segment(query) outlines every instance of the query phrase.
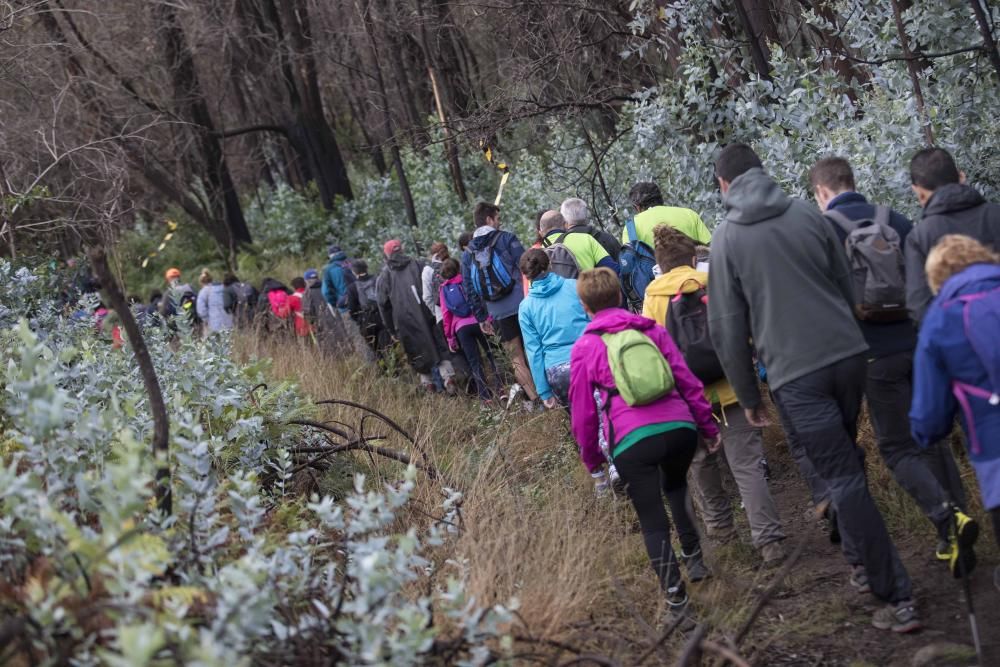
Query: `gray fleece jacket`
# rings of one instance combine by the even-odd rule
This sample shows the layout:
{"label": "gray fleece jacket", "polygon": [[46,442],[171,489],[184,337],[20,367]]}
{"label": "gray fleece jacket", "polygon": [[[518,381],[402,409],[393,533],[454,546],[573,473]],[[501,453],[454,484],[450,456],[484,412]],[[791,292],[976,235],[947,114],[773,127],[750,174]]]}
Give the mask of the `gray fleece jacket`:
{"label": "gray fleece jacket", "polygon": [[866,351],[867,347],[852,310],[853,297],[847,262],[834,231],[813,204],[787,196],[763,170],[755,167],[733,180],[723,202],[727,211],[725,221],[715,230],[712,240],[711,279],[709,283],[709,324],[712,341],[727,376],[743,408],[754,408],[762,401],[752,359],[754,346],[767,371],[768,382],[772,390],[830,364]]}

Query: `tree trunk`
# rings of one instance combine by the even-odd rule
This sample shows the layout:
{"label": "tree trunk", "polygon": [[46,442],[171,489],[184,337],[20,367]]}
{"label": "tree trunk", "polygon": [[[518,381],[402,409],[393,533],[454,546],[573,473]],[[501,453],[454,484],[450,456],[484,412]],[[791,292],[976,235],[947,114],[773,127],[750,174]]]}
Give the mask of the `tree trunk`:
{"label": "tree trunk", "polygon": [[1000,53],[993,35],[990,19],[984,7],[984,0],[970,0],[975,17],[983,39],[983,48],[991,62],[999,79],[1000,79]]}
{"label": "tree trunk", "polygon": [[930,119],[926,111],[920,80],[920,69],[911,50],[909,41],[902,18],[902,11],[898,0],[891,0],[895,23],[900,44],[912,85],[917,109],[922,123],[926,141],[928,146],[934,146],[934,136]]}
{"label": "tree trunk", "polygon": [[762,10],[753,1],[750,8],[745,4],[746,0],[734,0],[736,14],[747,38],[752,62],[759,76],[764,79],[770,80],[770,66],[769,61],[770,53],[765,41],[769,34],[765,27],[767,22],[761,20],[759,14]]}

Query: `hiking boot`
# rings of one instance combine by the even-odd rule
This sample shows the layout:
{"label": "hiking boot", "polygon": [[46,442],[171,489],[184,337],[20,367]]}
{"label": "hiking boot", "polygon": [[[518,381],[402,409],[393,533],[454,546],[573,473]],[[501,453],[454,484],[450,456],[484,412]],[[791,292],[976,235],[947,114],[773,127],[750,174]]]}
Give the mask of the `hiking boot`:
{"label": "hiking boot", "polygon": [[780,566],[786,559],[786,553],[780,540],[765,544],[761,549],[761,555],[763,559],[763,566],[766,568],[775,568]]}
{"label": "hiking boot", "polygon": [[627,496],[626,485],[618,473],[618,472],[613,463],[610,463],[608,467],[608,472],[612,490],[616,496],[623,497]]}
{"label": "hiking boot", "polygon": [[515,383],[510,387],[505,406],[509,410],[513,406],[514,402],[518,396],[522,392],[521,385]]}
{"label": "hiking boot", "polygon": [[882,630],[890,630],[896,633],[907,633],[916,631],[922,628],[922,624],[919,619],[913,600],[905,600],[894,604],[889,604],[875,612],[872,619],[872,625],[876,628]]}
{"label": "hiking boot", "polygon": [[703,561],[700,546],[693,554],[689,555],[681,551],[681,560],[684,564],[690,582],[699,582],[711,576],[711,573]]}
{"label": "hiking boot", "polygon": [[[974,549],[974,544],[978,538],[979,528],[975,520],[956,508],[954,512],[954,518],[951,529],[951,533],[947,552],[949,569],[956,579],[971,573],[975,567],[977,561]],[[941,558],[941,549],[939,544],[938,557]]]}
{"label": "hiking boot", "polygon": [[950,541],[946,539],[939,539],[935,551],[935,558],[944,562],[950,561],[952,552],[952,545]]}
{"label": "hiking boot", "polygon": [[869,580],[865,569],[863,565],[854,565],[849,580],[850,585],[855,588],[858,594],[866,594],[871,592]]}
{"label": "hiking boot", "polygon": [[455,381],[453,377],[449,377],[444,383],[444,388],[446,393],[450,396],[457,396],[457,387]]}
{"label": "hiking boot", "polygon": [[677,629],[682,632],[688,632],[694,629],[697,624],[692,615],[689,603],[689,599],[685,592],[680,589],[673,588],[668,591],[667,598],[667,606],[663,618],[663,624],[668,627],[677,624]]}

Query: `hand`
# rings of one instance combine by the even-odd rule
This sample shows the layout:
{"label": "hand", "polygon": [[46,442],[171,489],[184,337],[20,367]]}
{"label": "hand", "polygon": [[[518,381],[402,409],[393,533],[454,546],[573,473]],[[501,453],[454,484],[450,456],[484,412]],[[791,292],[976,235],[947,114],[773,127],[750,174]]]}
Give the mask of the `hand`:
{"label": "hand", "polygon": [[714,453],[718,451],[721,447],[722,443],[722,438],[721,433],[710,439],[705,439],[705,444],[706,448],[709,453]]}
{"label": "hand", "polygon": [[750,425],[757,428],[763,428],[768,426],[771,424],[766,408],[763,403],[762,403],[753,408],[745,408],[744,411],[746,418]]}
{"label": "hand", "polygon": [[481,331],[485,334],[490,336],[494,335],[494,328],[491,322],[488,321],[480,323]]}
{"label": "hand", "polygon": [[543,400],[543,403],[546,409],[557,409],[560,405],[559,399],[554,396]]}

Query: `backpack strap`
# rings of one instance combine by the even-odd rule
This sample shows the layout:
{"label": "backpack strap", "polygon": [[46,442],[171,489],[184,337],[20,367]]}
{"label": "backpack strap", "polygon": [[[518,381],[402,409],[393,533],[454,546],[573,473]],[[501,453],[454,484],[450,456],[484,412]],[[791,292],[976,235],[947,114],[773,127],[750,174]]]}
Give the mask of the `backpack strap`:
{"label": "backpack strap", "polygon": [[891,213],[891,209],[889,207],[882,205],[876,206],[874,219],[875,223],[881,226],[889,226]]}
{"label": "backpack strap", "polygon": [[638,236],[635,224],[634,218],[630,217],[626,222],[626,229],[629,240],[630,243],[634,243],[638,240]]}
{"label": "backpack strap", "polygon": [[841,212],[833,209],[831,209],[824,212],[824,216],[836,224],[844,233],[849,235],[857,226],[857,223],[849,218]]}
{"label": "backpack strap", "polygon": [[693,282],[697,285],[697,289],[703,290],[707,287],[695,278],[688,278],[682,282],[677,291],[675,295],[671,300],[673,302],[679,301],[682,297],[684,293],[684,288],[688,282]]}
{"label": "backpack strap", "polygon": [[563,232],[554,243],[563,244],[566,238],[569,234],[571,232],[567,231]]}

